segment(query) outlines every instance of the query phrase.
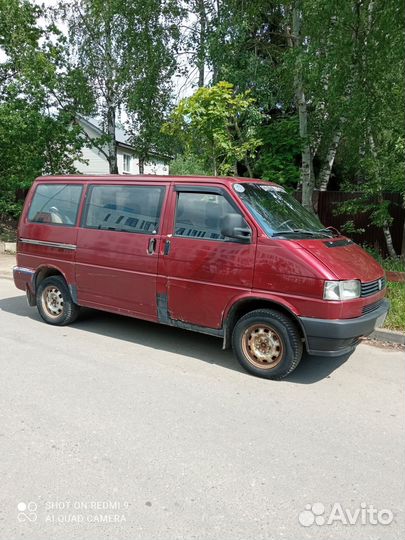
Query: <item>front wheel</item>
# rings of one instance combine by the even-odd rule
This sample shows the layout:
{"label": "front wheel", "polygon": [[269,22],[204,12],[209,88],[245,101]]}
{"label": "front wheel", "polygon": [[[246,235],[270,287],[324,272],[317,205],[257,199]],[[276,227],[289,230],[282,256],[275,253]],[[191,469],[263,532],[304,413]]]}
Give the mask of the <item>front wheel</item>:
{"label": "front wheel", "polygon": [[43,320],[49,324],[61,326],[69,324],[77,318],[80,308],[73,302],[67,285],[63,277],[59,276],[50,276],[42,281],[38,287],[36,295],[37,308]]}
{"label": "front wheel", "polygon": [[280,379],[291,373],[298,365],[301,359],[303,351],[303,345],[299,331],[294,321],[282,313],[271,309],[258,309],[243,316],[236,324],[233,331],[232,340],[233,349],[240,364],[249,372],[257,376],[270,379]]}

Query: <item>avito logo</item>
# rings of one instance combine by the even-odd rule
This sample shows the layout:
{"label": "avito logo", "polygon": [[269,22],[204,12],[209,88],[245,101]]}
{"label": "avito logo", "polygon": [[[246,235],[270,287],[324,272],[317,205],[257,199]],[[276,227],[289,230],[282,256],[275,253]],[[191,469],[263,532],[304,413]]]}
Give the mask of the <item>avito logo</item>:
{"label": "avito logo", "polygon": [[308,527],[315,525],[319,526],[326,525],[330,525],[334,523],[340,523],[343,525],[389,525],[393,520],[394,516],[392,511],[388,509],[378,509],[371,505],[362,502],[358,508],[345,508],[339,503],[334,503],[328,513],[323,503],[317,502],[315,503],[306,505],[304,510],[299,514],[298,519],[301,525]]}

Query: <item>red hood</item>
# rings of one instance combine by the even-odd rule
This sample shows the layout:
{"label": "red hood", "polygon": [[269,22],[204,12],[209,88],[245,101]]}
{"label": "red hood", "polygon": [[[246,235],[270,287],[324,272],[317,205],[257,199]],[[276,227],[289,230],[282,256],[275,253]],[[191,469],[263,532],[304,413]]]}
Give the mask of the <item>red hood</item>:
{"label": "red hood", "polygon": [[326,240],[317,240],[309,239],[296,241],[300,246],[309,252],[324,264],[329,270],[335,274],[337,279],[359,279],[363,282],[373,281],[383,276],[384,271],[374,258],[356,244],[343,237]]}

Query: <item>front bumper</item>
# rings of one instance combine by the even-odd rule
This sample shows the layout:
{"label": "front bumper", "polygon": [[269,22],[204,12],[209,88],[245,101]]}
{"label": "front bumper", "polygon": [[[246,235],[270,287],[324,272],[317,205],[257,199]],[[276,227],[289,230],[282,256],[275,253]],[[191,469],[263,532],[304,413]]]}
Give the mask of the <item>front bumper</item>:
{"label": "front bumper", "polygon": [[358,343],[360,338],[370,335],[374,330],[378,319],[383,320],[389,310],[389,304],[388,300],[384,300],[380,306],[370,313],[353,319],[344,319],[332,320],[301,317],[300,320],[305,333],[308,354],[332,357],[350,353]]}

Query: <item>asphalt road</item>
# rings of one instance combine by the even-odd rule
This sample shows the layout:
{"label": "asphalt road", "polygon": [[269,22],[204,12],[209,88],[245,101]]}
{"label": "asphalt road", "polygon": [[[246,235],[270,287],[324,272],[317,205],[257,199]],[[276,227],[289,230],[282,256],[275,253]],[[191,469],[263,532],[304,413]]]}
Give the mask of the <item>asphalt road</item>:
{"label": "asphalt road", "polygon": [[255,378],[242,371],[218,339],[90,310],[72,327],[56,328],[44,324],[10,280],[0,279],[0,490],[0,539],[59,540],[87,539],[148,540],[205,539],[209,540],[332,539],[404,539],[404,380],[405,354],[361,345],[352,356],[338,359],[306,358],[288,379],[278,383]]}

